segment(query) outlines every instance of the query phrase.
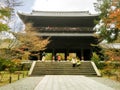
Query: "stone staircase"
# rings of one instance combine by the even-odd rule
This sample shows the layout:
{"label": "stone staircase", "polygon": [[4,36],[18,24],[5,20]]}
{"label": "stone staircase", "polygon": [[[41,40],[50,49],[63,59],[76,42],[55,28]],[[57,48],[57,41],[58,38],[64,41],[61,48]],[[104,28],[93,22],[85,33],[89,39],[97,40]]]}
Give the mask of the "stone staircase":
{"label": "stone staircase", "polygon": [[81,62],[81,65],[80,66],[72,67],[72,63],[70,62],[64,61],[66,62],[36,62],[31,72],[31,76],[47,75],[90,75],[88,76],[92,75],[97,76],[97,74],[91,62],[89,61]]}

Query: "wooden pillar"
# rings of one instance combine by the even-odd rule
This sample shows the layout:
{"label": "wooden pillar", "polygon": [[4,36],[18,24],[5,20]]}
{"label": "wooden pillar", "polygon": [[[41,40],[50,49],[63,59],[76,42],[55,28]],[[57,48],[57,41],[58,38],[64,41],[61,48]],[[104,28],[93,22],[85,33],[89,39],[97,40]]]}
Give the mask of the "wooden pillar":
{"label": "wooden pillar", "polygon": [[84,60],[84,49],[81,49],[81,60]]}
{"label": "wooden pillar", "polygon": [[54,50],[53,55],[55,61],[57,61],[57,50]]}
{"label": "wooden pillar", "polygon": [[77,50],[76,54],[79,59],[81,60],[81,49]]}
{"label": "wooden pillar", "polygon": [[42,60],[42,53],[44,52],[40,51],[39,58],[40,56],[40,60]]}
{"label": "wooden pillar", "polygon": [[65,51],[65,62],[67,59],[69,53],[67,48]]}
{"label": "wooden pillar", "polygon": [[91,60],[93,53],[92,47],[90,50],[90,60]]}

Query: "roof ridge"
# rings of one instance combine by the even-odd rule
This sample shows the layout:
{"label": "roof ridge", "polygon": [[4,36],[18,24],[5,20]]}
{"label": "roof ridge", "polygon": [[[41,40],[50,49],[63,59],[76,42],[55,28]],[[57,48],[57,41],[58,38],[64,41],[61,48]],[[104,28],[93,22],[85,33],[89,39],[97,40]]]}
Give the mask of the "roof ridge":
{"label": "roof ridge", "polygon": [[51,13],[61,13],[59,12],[66,13],[91,13],[88,11],[42,11],[32,10],[32,12],[38,12]]}

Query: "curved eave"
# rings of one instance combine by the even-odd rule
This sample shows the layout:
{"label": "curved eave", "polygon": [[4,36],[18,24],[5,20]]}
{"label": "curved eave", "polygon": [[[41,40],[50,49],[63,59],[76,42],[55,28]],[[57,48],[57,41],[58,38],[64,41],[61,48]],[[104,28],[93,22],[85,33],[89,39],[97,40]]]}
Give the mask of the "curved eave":
{"label": "curved eave", "polygon": [[95,35],[92,33],[80,33],[82,34],[78,33],[73,33],[75,34],[71,33],[40,33],[37,35],[44,36],[57,37],[93,37]]}
{"label": "curved eave", "polygon": [[79,17],[86,16],[86,17],[90,16],[95,17],[93,16],[97,16],[100,14],[92,14],[88,12],[90,11],[32,11],[31,13],[17,12],[19,13],[26,16],[50,16],[57,17],[55,16],[59,17],[63,17],[61,16],[66,17],[70,17],[68,16],[73,17]]}
{"label": "curved eave", "polygon": [[89,15],[75,14],[77,13],[71,14],[65,14],[59,15],[53,14],[49,15],[51,14],[27,14],[18,12],[19,17],[23,20],[24,23],[32,22],[35,27],[46,26],[50,26],[65,27],[82,27],[80,26],[84,27],[88,26],[86,27],[94,27],[95,23],[94,25],[94,20],[98,18],[98,15],[91,15],[87,14]]}

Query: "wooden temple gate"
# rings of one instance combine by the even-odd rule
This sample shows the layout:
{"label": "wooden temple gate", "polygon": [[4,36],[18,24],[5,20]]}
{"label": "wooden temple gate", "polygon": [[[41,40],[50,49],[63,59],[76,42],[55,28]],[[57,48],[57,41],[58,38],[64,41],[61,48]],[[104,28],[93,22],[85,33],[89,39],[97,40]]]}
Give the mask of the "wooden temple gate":
{"label": "wooden temple gate", "polygon": [[38,32],[40,35],[41,36],[45,38],[48,37],[52,37],[50,38],[51,42],[47,45],[47,49],[44,51],[40,52],[40,55],[41,57],[43,52],[50,53],[52,53],[52,57],[53,55],[55,57],[57,53],[64,53],[64,58],[66,61],[69,54],[70,53],[76,53],[76,56],[79,57],[80,60],[90,60],[91,56],[92,58],[93,47],[90,45],[98,43],[97,39],[94,37],[93,32],[94,34],[93,28],[95,24],[94,25],[94,20],[98,18],[98,15],[94,15],[89,13],[88,11],[74,12],[65,12],[47,11],[33,11],[32,13],[28,14],[22,13],[18,13],[19,17],[23,20],[24,23],[32,22],[34,27],[36,27]]}

